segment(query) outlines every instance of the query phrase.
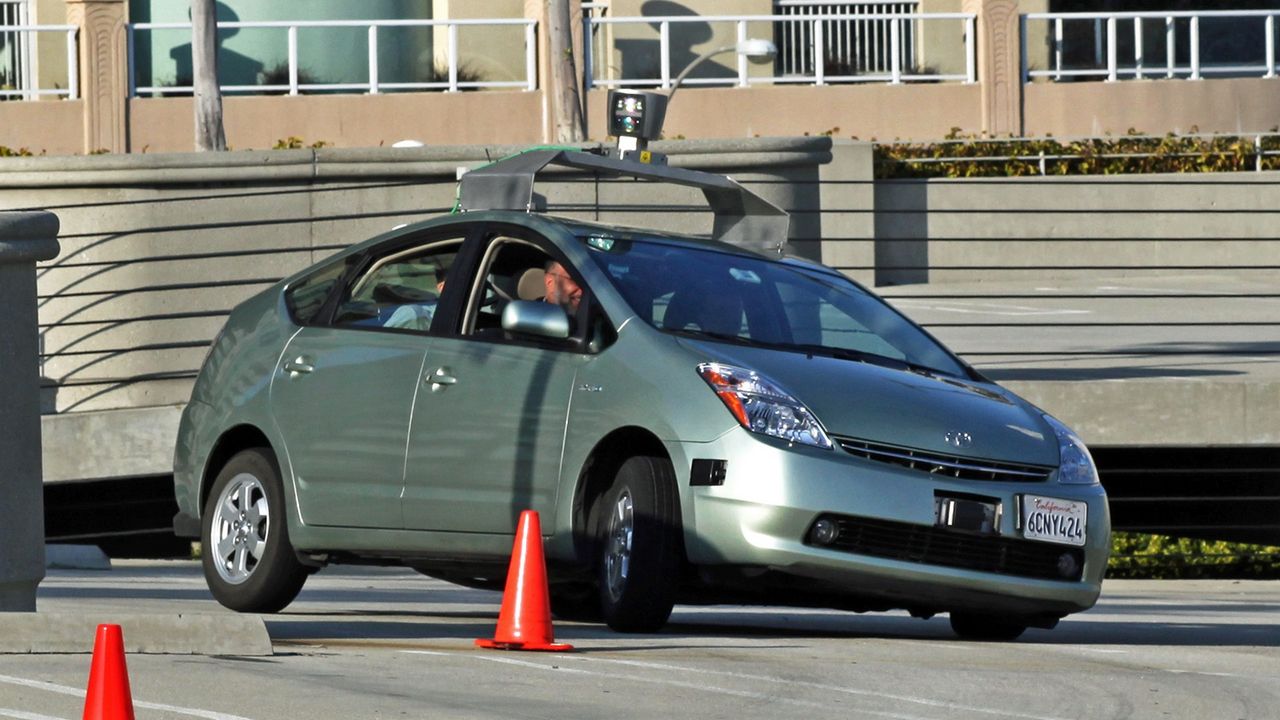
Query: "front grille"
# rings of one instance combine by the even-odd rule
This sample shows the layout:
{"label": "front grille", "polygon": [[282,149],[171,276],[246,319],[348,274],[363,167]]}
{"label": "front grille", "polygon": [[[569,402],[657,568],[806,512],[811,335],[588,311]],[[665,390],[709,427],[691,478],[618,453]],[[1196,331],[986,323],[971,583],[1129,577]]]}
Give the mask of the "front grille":
{"label": "front grille", "polygon": [[922,450],[875,443],[855,438],[831,436],[848,453],[874,461],[892,464],[930,474],[959,479],[1010,482],[1041,482],[1047,480],[1054,468],[943,454]]}
{"label": "front grille", "polygon": [[[1030,578],[1077,581],[1082,575],[1084,556],[1083,549],[1013,538],[965,534],[936,527],[851,516],[825,515],[825,519],[835,522],[839,533],[831,543],[818,546],[852,553],[895,560]],[[1073,556],[1072,572],[1064,577],[1058,566],[1064,553]]]}

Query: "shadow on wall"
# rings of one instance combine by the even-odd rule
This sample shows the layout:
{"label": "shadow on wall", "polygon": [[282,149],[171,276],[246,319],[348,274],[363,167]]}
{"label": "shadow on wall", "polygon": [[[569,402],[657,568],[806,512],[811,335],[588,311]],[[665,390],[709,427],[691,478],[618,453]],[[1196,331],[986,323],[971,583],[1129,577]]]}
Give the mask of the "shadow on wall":
{"label": "shadow on wall", "polygon": [[[262,84],[261,76],[264,72],[264,65],[259,61],[224,47],[225,41],[237,34],[239,30],[235,28],[221,28],[217,35],[217,53],[218,75],[220,83],[224,85],[253,85]],[[170,58],[175,62],[175,86],[188,86],[193,84],[193,48],[191,42],[174,47],[170,52]],[[225,3],[219,2],[215,4],[218,23],[239,21],[239,16]]]}
{"label": "shadow on wall", "polygon": [[874,198],[875,215],[874,226],[875,242],[874,246],[875,286],[897,285],[929,282],[929,250],[928,182],[923,180],[905,180],[901,181],[879,181],[875,183]]}
{"label": "shadow on wall", "polygon": [[[621,78],[661,80],[661,54],[660,39],[620,39],[616,41],[616,48],[621,58]],[[692,49],[713,39],[712,27],[706,22],[681,22],[670,24],[670,72],[673,77],[698,58],[699,54]],[[641,15],[647,17],[695,17],[699,14],[680,3],[667,0],[651,0],[642,4]],[[736,76],[736,71],[714,62],[705,62],[690,77],[703,78],[732,78]],[[660,32],[660,23],[649,23],[655,33]]]}

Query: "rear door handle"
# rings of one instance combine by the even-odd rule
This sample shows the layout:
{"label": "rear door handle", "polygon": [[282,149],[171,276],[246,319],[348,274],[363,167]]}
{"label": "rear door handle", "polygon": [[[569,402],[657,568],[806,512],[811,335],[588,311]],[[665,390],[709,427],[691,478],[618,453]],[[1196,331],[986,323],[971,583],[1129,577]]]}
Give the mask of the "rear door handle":
{"label": "rear door handle", "polygon": [[306,356],[300,356],[292,360],[284,363],[283,368],[285,371],[293,375],[302,374],[308,374],[314,371],[314,365],[308,362]]}

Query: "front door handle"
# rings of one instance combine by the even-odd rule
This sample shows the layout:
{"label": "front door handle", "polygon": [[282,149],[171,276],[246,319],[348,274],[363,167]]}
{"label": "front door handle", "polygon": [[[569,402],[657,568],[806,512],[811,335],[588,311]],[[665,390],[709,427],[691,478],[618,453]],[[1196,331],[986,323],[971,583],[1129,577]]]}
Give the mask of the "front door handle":
{"label": "front door handle", "polygon": [[308,360],[305,356],[299,356],[293,360],[285,362],[283,366],[284,370],[292,375],[303,374],[308,374],[314,371],[315,367]]}
{"label": "front door handle", "polygon": [[439,391],[442,387],[456,384],[458,381],[456,377],[452,376],[447,368],[441,367],[430,374],[427,380],[433,391]]}

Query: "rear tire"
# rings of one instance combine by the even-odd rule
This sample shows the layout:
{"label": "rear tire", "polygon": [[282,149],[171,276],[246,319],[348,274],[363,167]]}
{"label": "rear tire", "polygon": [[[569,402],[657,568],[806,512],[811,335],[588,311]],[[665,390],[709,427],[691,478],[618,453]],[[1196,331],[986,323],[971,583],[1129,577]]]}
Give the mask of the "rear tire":
{"label": "rear tire", "polygon": [[967,613],[962,613],[951,612],[950,617],[950,623],[954,632],[962,638],[966,639],[984,641],[1012,641],[1021,636],[1029,626],[1010,619],[996,616]]}
{"label": "rear tire", "polygon": [[601,496],[594,509],[600,552],[597,562],[600,608],[604,620],[611,629],[621,632],[655,632],[666,624],[673,607],[682,551],[679,509],[672,465],[664,458],[637,455],[626,460],[618,470],[612,486]]}
{"label": "rear tire", "polygon": [[214,597],[225,607],[242,612],[273,613],[283,609],[297,596],[309,574],[308,569],[298,561],[288,537],[283,491],[276,463],[270,450],[254,448],[239,452],[229,460],[219,473],[210,491],[202,519],[202,563],[207,583]]}

